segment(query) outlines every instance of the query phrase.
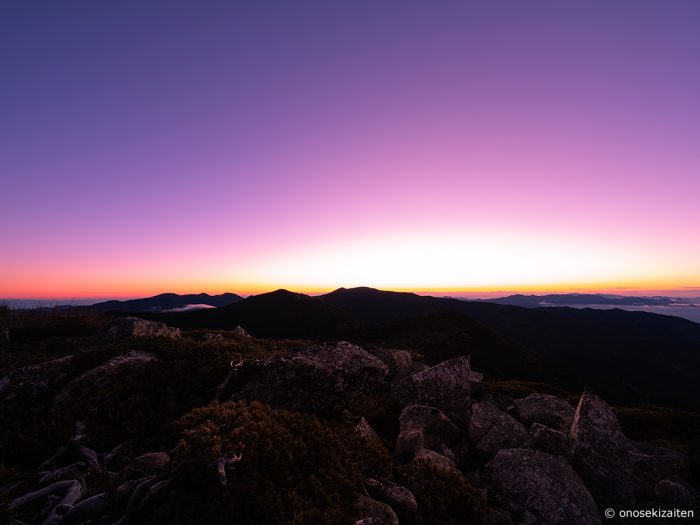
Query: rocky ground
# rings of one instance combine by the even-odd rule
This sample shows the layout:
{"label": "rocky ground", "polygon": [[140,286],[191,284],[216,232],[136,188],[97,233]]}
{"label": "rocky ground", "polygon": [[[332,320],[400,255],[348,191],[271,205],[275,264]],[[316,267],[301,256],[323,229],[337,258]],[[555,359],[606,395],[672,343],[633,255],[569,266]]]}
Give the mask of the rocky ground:
{"label": "rocky ground", "polygon": [[[683,453],[625,438],[613,409],[592,391],[583,391],[575,405],[567,399],[539,392],[517,399],[496,392],[464,355],[429,367],[405,350],[360,347],[346,342],[276,344],[273,350],[238,327],[231,332],[186,333],[155,322],[126,318],[107,325],[89,349],[15,369],[0,379],[4,469],[0,482],[0,521],[13,524],[146,523],[336,523],[375,524],[450,523],[583,525],[606,523],[638,523],[633,519],[606,518],[605,509],[695,509],[698,516],[698,490],[688,482],[688,460]],[[61,438],[64,442],[50,452],[46,444]],[[693,521],[646,520],[645,523],[689,523]]]}

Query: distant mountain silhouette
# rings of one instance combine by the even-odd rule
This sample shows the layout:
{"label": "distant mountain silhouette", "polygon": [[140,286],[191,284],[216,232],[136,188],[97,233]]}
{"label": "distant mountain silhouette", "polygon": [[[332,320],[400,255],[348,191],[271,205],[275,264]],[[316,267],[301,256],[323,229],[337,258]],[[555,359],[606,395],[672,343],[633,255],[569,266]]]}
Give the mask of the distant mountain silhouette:
{"label": "distant mountain silhouette", "polygon": [[185,307],[189,305],[206,305],[214,307],[221,307],[229,305],[244,299],[242,297],[232,293],[227,293],[212,296],[206,293],[196,294],[181,295],[173,293],[164,293],[152,297],[140,299],[127,300],[123,301],[113,300],[99,303],[86,307],[93,310],[97,310],[103,312],[113,311],[132,312],[160,312]]}
{"label": "distant mountain silhouette", "polygon": [[673,298],[660,296],[654,297],[641,297],[600,294],[575,294],[561,294],[529,295],[517,294],[504,297],[482,300],[480,301],[487,302],[527,307],[538,307],[554,305],[568,306],[569,305],[596,305],[619,306],[668,306],[680,303]]}
{"label": "distant mountain silhouette", "polygon": [[463,301],[457,299],[422,296],[413,293],[385,291],[367,287],[348,288],[340,288],[326,295],[318,296],[322,300],[346,312],[353,317],[369,324],[377,324],[440,312],[449,311],[460,311]]}
{"label": "distant mountain silhouette", "polygon": [[202,310],[182,313],[162,314],[151,318],[162,320],[169,324],[183,328],[220,329],[231,329],[240,324],[252,335],[258,337],[299,338],[334,338],[352,333],[357,324],[353,318],[331,305],[317,298],[281,289],[273,292],[252,296],[230,305],[212,310]]}

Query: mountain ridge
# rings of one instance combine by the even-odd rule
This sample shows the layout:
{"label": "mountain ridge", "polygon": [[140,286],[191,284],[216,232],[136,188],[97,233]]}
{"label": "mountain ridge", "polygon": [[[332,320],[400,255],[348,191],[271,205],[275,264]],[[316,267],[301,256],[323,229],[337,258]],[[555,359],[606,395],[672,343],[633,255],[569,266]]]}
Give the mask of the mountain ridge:
{"label": "mountain ridge", "polygon": [[111,311],[134,312],[145,312],[152,311],[157,312],[170,310],[185,307],[189,305],[205,305],[213,307],[220,307],[232,304],[243,299],[243,297],[229,292],[217,295],[210,295],[206,293],[192,294],[186,294],[182,295],[168,292],[156,295],[151,297],[127,300],[122,301],[116,300],[105,301],[88,306],[84,306],[79,308],[90,309],[105,312]]}

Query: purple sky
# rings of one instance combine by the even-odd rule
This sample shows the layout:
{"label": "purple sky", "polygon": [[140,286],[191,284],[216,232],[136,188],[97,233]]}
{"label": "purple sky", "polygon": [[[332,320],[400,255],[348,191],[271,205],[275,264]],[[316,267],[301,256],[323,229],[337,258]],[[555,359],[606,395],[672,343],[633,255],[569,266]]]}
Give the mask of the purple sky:
{"label": "purple sky", "polygon": [[282,286],[308,292],[357,285],[424,290],[538,290],[700,287],[700,2],[695,1],[271,2],[37,2],[7,1],[0,6],[0,240],[0,297],[139,296],[163,291],[256,292]]}

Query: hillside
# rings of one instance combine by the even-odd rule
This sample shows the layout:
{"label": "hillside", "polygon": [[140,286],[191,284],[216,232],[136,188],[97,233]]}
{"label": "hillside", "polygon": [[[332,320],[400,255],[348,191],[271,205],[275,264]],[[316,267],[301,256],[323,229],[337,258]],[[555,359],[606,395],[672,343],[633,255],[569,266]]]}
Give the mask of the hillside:
{"label": "hillside", "polygon": [[221,307],[229,305],[244,299],[242,297],[232,293],[226,293],[213,296],[205,293],[181,295],[172,293],[164,293],[152,297],[140,299],[127,300],[123,301],[113,300],[94,304],[84,308],[96,311],[105,312],[113,311],[126,312],[160,312],[179,308],[183,308],[192,305],[204,305],[214,307]]}
{"label": "hillside", "polygon": [[[91,524],[282,524],[490,525],[523,523],[601,525],[606,508],[699,508],[700,414],[639,406],[612,408],[598,392],[570,385],[570,391],[553,395],[550,386],[495,380],[464,356],[450,357],[450,344],[432,346],[429,341],[445,327],[459,326],[472,348],[491,347],[499,337],[460,313],[430,314],[418,321],[386,323],[376,337],[403,337],[424,346],[430,362],[404,350],[378,345],[255,338],[240,330],[184,330],[137,318],[92,317],[59,311],[40,337],[16,340],[4,347],[0,367],[0,523]],[[280,291],[252,302],[268,313],[270,302],[311,305],[310,298]],[[29,320],[25,313],[10,319],[13,331]],[[502,353],[522,351],[501,340]],[[33,323],[49,320],[40,311]],[[446,356],[426,351],[443,347]]]}
{"label": "hillside", "polygon": [[[457,312],[462,314],[527,352],[545,359],[553,370],[558,368],[565,373],[574,370],[582,382],[600,387],[616,401],[650,402],[697,408],[700,403],[700,324],[675,317],[639,312],[548,307],[536,309],[482,302],[421,296],[410,293],[388,292],[367,288],[337,290],[320,298],[370,326],[444,312]],[[453,322],[444,322],[441,333],[446,337],[455,332],[461,320],[453,316]],[[515,375],[532,380],[527,366]],[[464,351],[469,353],[469,345],[465,343]],[[558,382],[550,375],[548,380]]]}

